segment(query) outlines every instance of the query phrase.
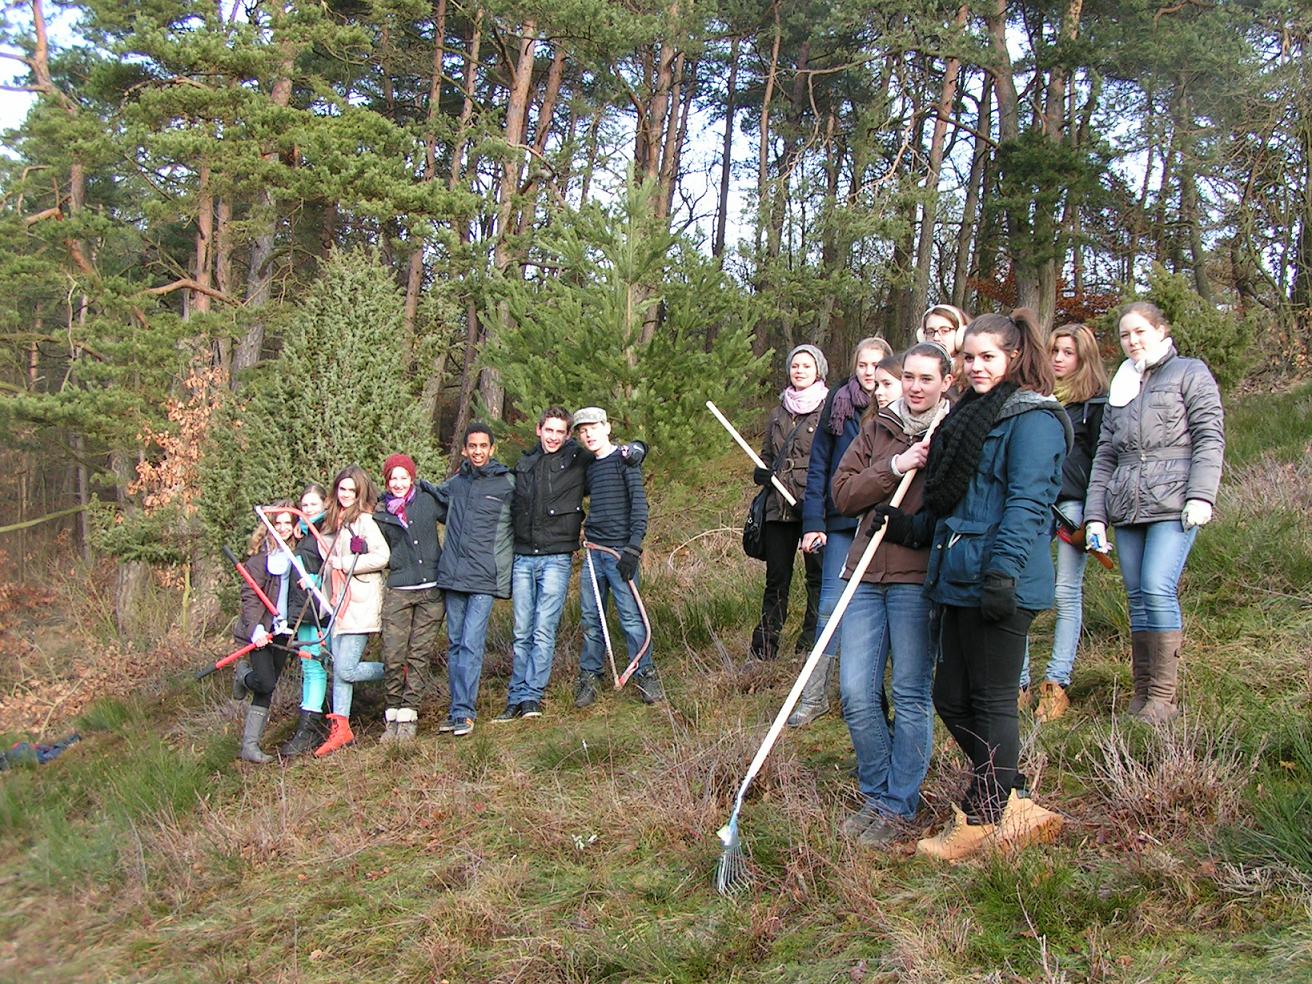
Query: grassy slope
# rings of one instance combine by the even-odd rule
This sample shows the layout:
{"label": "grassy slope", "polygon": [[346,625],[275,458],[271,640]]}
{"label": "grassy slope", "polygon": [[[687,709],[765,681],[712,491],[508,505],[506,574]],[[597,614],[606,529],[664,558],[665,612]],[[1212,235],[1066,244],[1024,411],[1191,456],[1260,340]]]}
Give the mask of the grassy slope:
{"label": "grassy slope", "polygon": [[[1043,798],[1070,818],[1061,843],[1013,859],[942,868],[912,859],[910,844],[888,856],[854,849],[835,835],[854,799],[850,745],[836,714],[780,744],[757,783],[742,823],[755,880],[750,894],[725,902],[710,889],[721,825],[738,780],[797,665],[742,667],[762,570],[741,558],[732,533],[693,534],[736,524],[745,502],[734,456],[712,464],[704,488],[658,492],[646,581],[670,703],[653,709],[611,693],[589,712],[574,712],[568,697],[578,646],[576,599],[567,611],[546,718],[534,724],[480,727],[469,740],[437,740],[427,712],[418,744],[401,750],[376,746],[377,703],[365,703],[368,735],[359,747],[325,761],[249,770],[233,762],[237,716],[217,680],[199,688],[180,675],[127,702],[101,701],[79,723],[88,739],[53,764],[0,778],[0,977],[25,980],[878,981],[1000,980],[1195,981],[1312,979],[1309,702],[1309,585],[1312,581],[1312,389],[1230,414],[1230,468],[1217,522],[1200,537],[1186,577],[1189,715],[1161,736],[1116,722],[1107,709],[1125,700],[1127,631],[1119,580],[1090,565],[1086,630],[1067,719],[1027,731],[1026,765]],[[940,730],[926,795],[937,823],[960,782],[960,761]],[[480,712],[486,723],[504,698],[508,613],[499,607]],[[1052,621],[1037,622],[1033,651],[1043,654]],[[278,706],[290,710],[295,676]]]}

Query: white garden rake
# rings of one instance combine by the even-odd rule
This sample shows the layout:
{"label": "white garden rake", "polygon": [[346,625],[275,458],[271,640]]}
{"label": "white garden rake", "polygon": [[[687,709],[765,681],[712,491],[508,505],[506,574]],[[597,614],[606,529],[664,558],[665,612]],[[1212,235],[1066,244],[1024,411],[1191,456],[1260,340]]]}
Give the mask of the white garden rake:
{"label": "white garden rake", "polygon": [[[876,551],[883,541],[886,528],[885,524],[875,530],[858,563],[850,573],[847,584],[823,630],[751,763],[737,793],[729,821],[717,832],[723,846],[715,877],[715,888],[720,895],[728,895],[745,887],[750,881],[739,835],[739,816],[748,789],[772,750],[814,669],[825,652]],[[904,474],[888,504],[895,507],[901,504],[917,471],[912,469]],[[945,403],[934,418],[923,439],[928,441],[947,410]]]}

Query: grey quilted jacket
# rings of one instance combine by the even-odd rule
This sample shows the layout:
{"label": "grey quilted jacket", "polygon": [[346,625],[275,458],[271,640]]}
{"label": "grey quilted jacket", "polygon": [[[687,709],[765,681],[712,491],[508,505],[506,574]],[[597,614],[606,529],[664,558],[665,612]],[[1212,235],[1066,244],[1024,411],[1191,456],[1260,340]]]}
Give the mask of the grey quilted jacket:
{"label": "grey quilted jacket", "polygon": [[1146,370],[1139,394],[1124,407],[1106,406],[1085,502],[1084,521],[1126,525],[1178,519],[1187,499],[1198,499],[1215,504],[1221,474],[1224,445],[1223,411],[1217,384],[1202,360],[1178,356],[1173,345],[1160,361]]}

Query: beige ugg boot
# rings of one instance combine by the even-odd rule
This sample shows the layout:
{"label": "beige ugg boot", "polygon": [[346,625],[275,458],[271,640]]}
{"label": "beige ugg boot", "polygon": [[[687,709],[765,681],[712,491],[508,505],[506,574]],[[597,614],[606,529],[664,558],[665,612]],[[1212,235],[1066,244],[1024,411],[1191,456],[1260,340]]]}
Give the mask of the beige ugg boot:
{"label": "beige ugg boot", "polygon": [[394,742],[398,739],[398,708],[385,708],[385,726],[384,731],[379,740],[381,744],[390,744]]}
{"label": "beige ugg boot", "polygon": [[405,743],[413,741],[417,734],[417,710],[410,708],[400,708],[397,713],[395,741],[399,743]]}

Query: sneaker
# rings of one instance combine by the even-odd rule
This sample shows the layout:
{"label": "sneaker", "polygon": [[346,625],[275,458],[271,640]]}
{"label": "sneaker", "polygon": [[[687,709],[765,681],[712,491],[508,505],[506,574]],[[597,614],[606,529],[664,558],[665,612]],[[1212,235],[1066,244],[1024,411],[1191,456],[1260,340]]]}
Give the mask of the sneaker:
{"label": "sneaker", "polygon": [[845,818],[840,827],[840,832],[843,837],[850,839],[856,839],[874,822],[882,816],[881,812],[869,805],[865,805],[861,809]]}
{"label": "sneaker", "polygon": [[886,848],[902,838],[907,829],[907,825],[896,818],[888,815],[880,815],[856,837],[857,844],[864,847],[880,849]]}
{"label": "sneaker", "polygon": [[457,722],[451,719],[448,719],[439,724],[437,730],[439,734],[450,734],[454,732],[457,726]]}
{"label": "sneaker", "polygon": [[576,708],[585,708],[594,703],[598,695],[598,684],[600,679],[599,675],[584,671],[579,673],[574,692],[574,704]]}
{"label": "sneaker", "polygon": [[456,722],[453,722],[452,733],[455,737],[460,737],[468,735],[474,730],[474,720],[470,718],[466,718]]}
{"label": "sneaker", "polygon": [[643,703],[650,705],[664,700],[665,694],[661,681],[656,672],[652,670],[642,674],[636,674],[634,678],[638,694]]}
{"label": "sneaker", "polygon": [[511,722],[524,716],[523,709],[524,705],[522,704],[507,704],[505,710],[492,719],[492,723],[504,723]]}
{"label": "sneaker", "polygon": [[828,703],[818,704],[799,703],[787,720],[787,725],[792,728],[799,728],[807,726],[819,717],[827,713],[830,709]]}
{"label": "sneaker", "polygon": [[526,701],[520,704],[520,716],[525,719],[535,719],[543,716],[543,711],[541,702],[537,701]]}

